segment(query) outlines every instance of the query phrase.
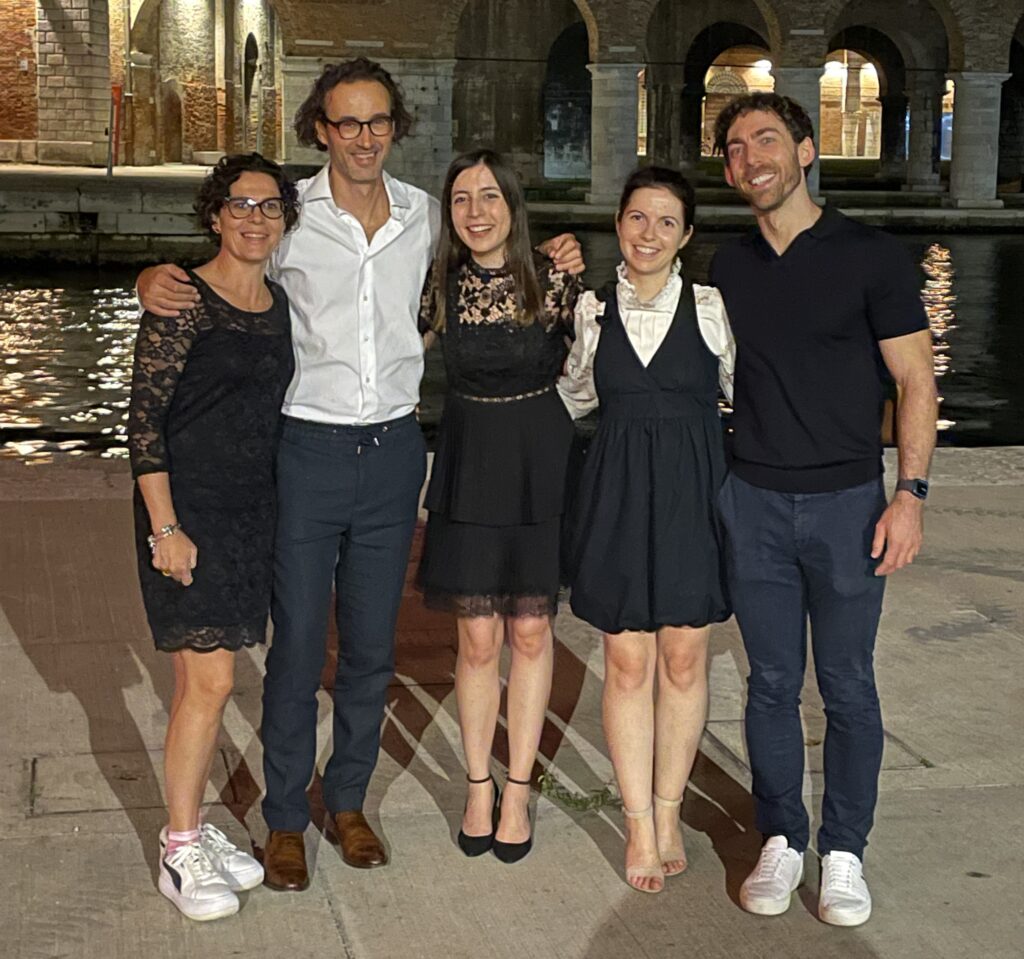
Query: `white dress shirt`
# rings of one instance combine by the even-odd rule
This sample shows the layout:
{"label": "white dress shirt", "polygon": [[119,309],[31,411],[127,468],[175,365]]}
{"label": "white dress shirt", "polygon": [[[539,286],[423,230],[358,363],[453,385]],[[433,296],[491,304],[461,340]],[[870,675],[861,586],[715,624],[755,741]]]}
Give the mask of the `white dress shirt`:
{"label": "white dress shirt", "polygon": [[315,176],[297,183],[301,210],[298,226],[283,239],[270,264],[270,275],[282,285],[289,297],[296,368],[282,407],[286,416],[341,425],[381,423],[411,413],[419,401],[419,388],[423,370],[423,343],[416,324],[422,287],[433,255],[440,224],[439,203],[424,191],[383,174],[391,214],[369,242],[357,217],[337,207],[330,190],[328,163]]}
{"label": "white dress shirt", "polygon": [[[646,367],[652,360],[669,330],[677,309],[684,282],[677,261],[666,284],[651,301],[641,301],[622,264],[617,269],[616,297],[619,313],[629,340],[641,363]],[[603,315],[605,306],[591,290],[578,297],[575,309],[575,339],[567,361],[565,374],[558,380],[557,388],[570,414],[577,419],[595,408],[599,402],[594,381],[593,364],[602,330],[597,318]],[[716,288],[693,284],[699,330],[706,344],[719,361],[719,382],[727,398],[731,401],[733,374],[735,363],[735,345],[722,297]]]}

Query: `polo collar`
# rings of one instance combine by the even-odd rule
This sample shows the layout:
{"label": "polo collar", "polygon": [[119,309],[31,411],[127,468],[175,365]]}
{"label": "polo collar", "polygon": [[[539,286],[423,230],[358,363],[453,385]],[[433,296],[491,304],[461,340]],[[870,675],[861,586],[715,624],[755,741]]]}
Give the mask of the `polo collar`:
{"label": "polo collar", "polygon": [[805,232],[816,238],[823,238],[833,234],[842,228],[846,219],[833,204],[826,202],[822,209],[822,214],[816,222]]}

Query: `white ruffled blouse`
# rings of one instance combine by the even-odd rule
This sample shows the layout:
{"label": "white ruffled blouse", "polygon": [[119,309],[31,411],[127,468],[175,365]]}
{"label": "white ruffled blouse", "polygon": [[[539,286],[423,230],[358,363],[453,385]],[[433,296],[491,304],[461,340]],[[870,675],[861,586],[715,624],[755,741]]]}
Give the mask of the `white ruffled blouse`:
{"label": "white ruffled blouse", "polygon": [[[677,262],[667,283],[651,302],[642,302],[627,277],[624,263],[617,268],[618,281],[616,290],[619,312],[630,342],[644,367],[650,363],[667,334],[677,309],[684,282]],[[597,407],[598,401],[594,380],[593,365],[601,331],[597,318],[603,315],[605,306],[592,291],[587,291],[578,298],[575,309],[575,340],[568,358],[564,375],[557,381],[557,388],[566,407],[575,420]],[[722,297],[716,288],[694,284],[693,288],[699,328],[705,343],[719,361],[719,382],[726,397],[732,401],[735,360],[735,344]]]}

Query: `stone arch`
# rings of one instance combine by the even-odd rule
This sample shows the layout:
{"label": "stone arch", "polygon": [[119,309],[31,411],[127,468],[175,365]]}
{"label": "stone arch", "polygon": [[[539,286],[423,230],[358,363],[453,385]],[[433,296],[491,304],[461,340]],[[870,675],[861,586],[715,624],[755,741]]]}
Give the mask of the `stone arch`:
{"label": "stone arch", "polygon": [[852,27],[869,27],[888,38],[898,48],[907,69],[958,70],[963,61],[963,37],[959,22],[946,0],[904,0],[898,5],[882,0],[840,0],[826,6],[823,12],[824,36],[831,37]]}
{"label": "stone arch", "polygon": [[[436,38],[438,47],[446,52],[451,51],[451,56],[457,56],[456,49],[461,22],[467,10],[474,4],[475,0],[452,0],[444,6],[440,16]],[[571,0],[578,11],[579,16],[587,27],[589,46],[589,55],[592,62],[597,59],[599,45],[598,22],[591,7],[589,0]]]}
{"label": "stone arch", "polygon": [[456,126],[455,149],[460,152],[486,146],[499,150],[512,162],[526,185],[537,185],[544,180],[544,88],[552,42],[573,24],[582,22],[578,5],[572,0],[530,0],[513,4],[503,0],[468,0],[461,10],[454,46],[453,115]]}
{"label": "stone arch", "polygon": [[1012,76],[1002,85],[1001,98],[998,179],[1001,192],[1024,192],[1024,16],[1022,16],[1009,43],[1008,71]]}

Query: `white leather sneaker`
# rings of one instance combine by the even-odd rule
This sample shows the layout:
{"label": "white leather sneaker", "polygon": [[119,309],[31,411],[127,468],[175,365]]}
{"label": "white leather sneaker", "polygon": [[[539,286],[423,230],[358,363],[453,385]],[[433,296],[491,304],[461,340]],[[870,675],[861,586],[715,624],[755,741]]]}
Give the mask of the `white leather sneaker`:
{"label": "white leather sneaker", "polygon": [[839,926],[857,926],[866,922],[870,917],[872,909],[872,901],[866,882],[863,877],[862,861],[853,853],[834,851],[823,857],[818,912],[819,918],[826,923]]}
{"label": "white leather sneaker", "polygon": [[[233,892],[247,891],[261,884],[264,878],[264,869],[256,859],[233,844],[222,831],[207,822],[201,826],[199,840],[213,867],[224,879]],[[167,826],[160,833],[161,857],[165,854],[167,843]]]}
{"label": "white leather sneaker", "polygon": [[239,900],[226,881],[214,868],[199,841],[178,847],[171,855],[162,857],[158,885],[159,890],[188,918],[199,921],[206,921],[233,915],[239,910]]}
{"label": "white leather sneaker", "polygon": [[743,883],[740,892],[740,904],[748,912],[760,915],[771,916],[782,914],[789,909],[792,894],[803,881],[804,867],[804,855],[789,847],[787,838],[783,836],[774,836],[769,838],[762,848],[757,865]]}

